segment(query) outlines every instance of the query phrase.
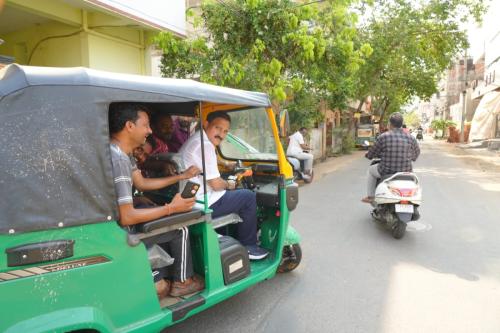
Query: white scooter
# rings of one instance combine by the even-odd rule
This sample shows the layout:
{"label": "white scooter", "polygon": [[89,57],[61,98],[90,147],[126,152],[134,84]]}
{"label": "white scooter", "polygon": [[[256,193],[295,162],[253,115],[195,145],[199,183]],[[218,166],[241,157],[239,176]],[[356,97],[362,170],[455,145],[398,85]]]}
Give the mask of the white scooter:
{"label": "white scooter", "polygon": [[[420,216],[418,209],[422,201],[422,189],[418,178],[416,174],[411,172],[400,172],[379,180],[376,188],[375,195],[372,205],[374,208],[371,214],[376,221],[390,229],[393,237],[399,239],[403,237],[405,233],[408,222],[419,220]],[[372,164],[379,163],[375,159]]]}

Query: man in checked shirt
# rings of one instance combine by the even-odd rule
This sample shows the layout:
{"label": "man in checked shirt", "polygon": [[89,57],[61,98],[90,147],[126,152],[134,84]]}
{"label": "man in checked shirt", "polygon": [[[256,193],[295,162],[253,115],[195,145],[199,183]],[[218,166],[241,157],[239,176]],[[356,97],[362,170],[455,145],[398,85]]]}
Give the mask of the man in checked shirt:
{"label": "man in checked shirt", "polygon": [[403,116],[399,113],[395,113],[390,116],[390,130],[380,135],[375,143],[369,150],[365,156],[369,159],[380,158],[380,163],[371,165],[368,170],[367,196],[362,199],[363,202],[370,203],[373,201],[376,187],[377,179],[387,175],[399,172],[412,172],[412,162],[416,160],[420,153],[420,148],[415,138],[409,134],[405,133],[402,128],[403,122]]}

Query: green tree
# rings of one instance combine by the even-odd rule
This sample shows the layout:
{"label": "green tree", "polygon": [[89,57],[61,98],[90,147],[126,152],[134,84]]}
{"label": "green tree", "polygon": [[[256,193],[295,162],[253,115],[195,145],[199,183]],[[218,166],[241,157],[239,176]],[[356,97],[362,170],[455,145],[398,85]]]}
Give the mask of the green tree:
{"label": "green tree", "polygon": [[430,1],[408,0],[378,0],[364,13],[371,16],[360,28],[360,41],[371,44],[373,53],[360,68],[356,81],[356,97],[360,109],[366,96],[372,96],[376,112],[382,118],[386,118],[391,112],[399,111],[402,106],[416,96],[426,100],[437,91],[436,86],[441,74],[467,45],[466,34],[459,29],[460,22],[472,16],[478,20],[484,11],[485,0],[434,0]]}
{"label": "green tree", "polygon": [[[333,107],[345,106],[354,88],[352,78],[371,51],[370,46],[353,42],[357,36],[355,24],[356,15],[347,11],[351,0],[304,3],[288,0],[229,0],[227,1],[203,1],[201,16],[202,27],[205,34],[193,39],[181,40],[168,33],[163,33],[155,40],[163,52],[161,68],[163,76],[198,78],[203,82],[244,89],[263,91],[269,94],[278,109],[284,105],[290,106],[291,118],[298,121],[315,122],[317,115],[314,111],[303,109],[304,105],[317,111],[319,99],[327,99]],[[293,112],[304,112],[294,117]]]}
{"label": "green tree", "polygon": [[456,126],[456,123],[450,120],[440,119],[436,119],[431,122],[431,128],[437,132],[437,131],[441,131],[441,138],[444,138],[445,133],[447,128]]}
{"label": "green tree", "polygon": [[416,128],[419,126],[420,126],[421,121],[419,117],[415,111],[411,111],[413,112],[410,112],[403,114],[404,120],[404,122],[407,126]]}

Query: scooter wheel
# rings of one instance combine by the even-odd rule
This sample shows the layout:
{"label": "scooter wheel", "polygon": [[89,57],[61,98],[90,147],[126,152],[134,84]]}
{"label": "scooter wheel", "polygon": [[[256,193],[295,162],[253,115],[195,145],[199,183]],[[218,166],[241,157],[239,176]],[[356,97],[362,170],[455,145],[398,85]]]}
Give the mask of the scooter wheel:
{"label": "scooter wheel", "polygon": [[392,231],[392,236],[396,239],[400,239],[404,236],[406,229],[406,223],[400,222],[398,222],[393,226]]}
{"label": "scooter wheel", "polygon": [[300,244],[294,244],[292,245],[287,245],[283,247],[282,258],[281,262],[277,270],[278,273],[286,273],[291,271],[298,267],[301,261],[302,255]]}

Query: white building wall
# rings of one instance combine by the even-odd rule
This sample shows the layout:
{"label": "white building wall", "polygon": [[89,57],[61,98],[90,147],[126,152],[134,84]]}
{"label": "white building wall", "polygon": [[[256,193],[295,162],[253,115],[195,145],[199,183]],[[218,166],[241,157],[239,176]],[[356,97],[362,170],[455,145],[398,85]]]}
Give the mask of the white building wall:
{"label": "white building wall", "polygon": [[83,0],[86,2],[98,6],[117,9],[125,16],[129,16],[134,18],[152,23],[159,29],[169,30],[181,35],[186,36],[186,31],[185,0],[139,0]]}

